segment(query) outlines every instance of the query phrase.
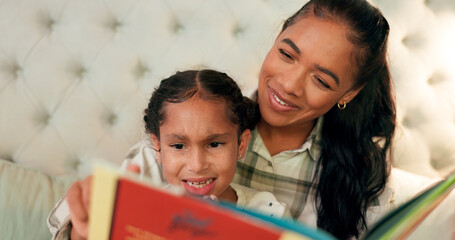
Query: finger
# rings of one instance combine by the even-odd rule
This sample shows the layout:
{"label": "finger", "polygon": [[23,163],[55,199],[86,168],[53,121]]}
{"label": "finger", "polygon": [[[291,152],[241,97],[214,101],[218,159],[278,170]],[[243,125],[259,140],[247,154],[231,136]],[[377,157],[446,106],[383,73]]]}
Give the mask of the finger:
{"label": "finger", "polygon": [[127,171],[136,173],[140,173],[140,171],[141,171],[139,166],[135,164],[129,164],[127,167]]}
{"label": "finger", "polygon": [[210,198],[211,200],[219,202],[217,201],[219,201],[217,197],[218,196],[216,196],[212,194],[211,193]]}
{"label": "finger", "polygon": [[[81,185],[82,193],[82,199],[86,213],[89,213],[90,206],[91,188],[91,184],[92,176],[89,176],[83,180]],[[87,217],[89,216],[88,214]]]}
{"label": "finger", "polygon": [[85,240],[88,239],[84,237],[78,233],[74,227],[71,230],[70,235],[70,239],[73,240]]}
{"label": "finger", "polygon": [[82,192],[82,183],[83,182],[79,181],[72,184],[68,190],[66,198],[69,208],[71,221],[74,229],[79,235],[87,237],[88,227],[88,212],[87,212],[83,202]]}

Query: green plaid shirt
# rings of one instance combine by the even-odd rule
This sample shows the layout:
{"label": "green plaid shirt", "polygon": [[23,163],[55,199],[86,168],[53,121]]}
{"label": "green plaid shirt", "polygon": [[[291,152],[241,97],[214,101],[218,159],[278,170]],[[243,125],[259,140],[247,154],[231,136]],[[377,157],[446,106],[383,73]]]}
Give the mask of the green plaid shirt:
{"label": "green plaid shirt", "polygon": [[316,162],[319,158],[321,149],[320,142],[320,132],[322,124],[322,119],[317,121],[316,125],[303,145],[299,149],[284,151],[274,156],[271,156],[258,132],[257,128],[252,131],[252,135],[244,158],[238,161],[236,173],[233,182],[262,191],[268,191],[274,193],[278,201],[286,203],[289,208],[293,218],[298,218],[302,213],[306,204],[309,194],[313,191],[315,187],[312,183],[316,165]]}

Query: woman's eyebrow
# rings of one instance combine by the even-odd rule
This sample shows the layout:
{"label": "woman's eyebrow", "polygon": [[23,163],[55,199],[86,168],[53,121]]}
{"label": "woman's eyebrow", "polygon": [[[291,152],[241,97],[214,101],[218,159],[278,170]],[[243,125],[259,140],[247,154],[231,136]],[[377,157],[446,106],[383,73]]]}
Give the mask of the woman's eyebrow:
{"label": "woman's eyebrow", "polygon": [[[333,78],[338,86],[339,86],[339,79],[337,75],[331,71],[317,64],[314,67],[320,71],[325,73]],[[301,55],[301,51],[300,50],[293,41],[288,38],[286,38],[281,41],[283,42],[290,46],[298,55]]]}
{"label": "woman's eyebrow", "polygon": [[328,75],[332,77],[335,81],[338,87],[339,85],[339,79],[337,75],[331,71],[323,67],[318,64],[314,64],[315,68],[322,72],[323,72]]}
{"label": "woman's eyebrow", "polygon": [[301,51],[300,50],[293,41],[287,38],[286,38],[281,41],[287,44],[299,55],[301,55]]}

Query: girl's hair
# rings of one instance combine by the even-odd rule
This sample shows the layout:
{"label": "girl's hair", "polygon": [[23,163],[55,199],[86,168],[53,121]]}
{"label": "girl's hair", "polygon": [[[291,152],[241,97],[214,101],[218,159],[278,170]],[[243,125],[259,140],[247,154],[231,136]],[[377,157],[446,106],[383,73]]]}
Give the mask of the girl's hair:
{"label": "girl's hair", "polygon": [[379,10],[364,0],[311,0],[283,24],[282,32],[299,20],[311,15],[330,21],[338,22],[347,26],[348,30],[347,38],[354,45],[356,50],[351,60],[356,67],[354,88],[364,87],[359,93],[348,105],[343,111],[335,106],[324,116],[322,130],[322,148],[317,170],[313,181],[316,185],[317,226],[331,233],[341,239],[359,236],[360,231],[366,230],[366,210],[378,197],[384,189],[390,173],[390,163],[387,159],[390,155],[391,145],[396,123],[396,113],[390,73],[386,57],[389,26],[387,21]]}
{"label": "girl's hair", "polygon": [[187,70],[189,71],[178,72],[168,78],[161,81],[160,85],[156,88],[151,97],[147,108],[144,112],[145,129],[147,133],[156,135],[159,139],[160,135],[159,127],[166,119],[165,103],[178,103],[183,102],[196,95],[202,99],[214,102],[221,102],[225,101],[227,106],[225,110],[228,117],[231,122],[239,125],[238,134],[238,138],[245,129],[253,129],[259,118],[259,111],[256,103],[243,95],[237,83],[226,74],[213,70]]}

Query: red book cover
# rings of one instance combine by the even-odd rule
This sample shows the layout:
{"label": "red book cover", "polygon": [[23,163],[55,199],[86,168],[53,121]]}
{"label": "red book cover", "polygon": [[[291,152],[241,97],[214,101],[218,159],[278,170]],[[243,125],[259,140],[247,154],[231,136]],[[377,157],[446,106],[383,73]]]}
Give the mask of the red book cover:
{"label": "red book cover", "polygon": [[162,240],[166,239],[181,240],[190,240],[257,239],[265,240],[286,239],[309,239],[304,236],[261,219],[238,211],[228,207],[224,207],[219,204],[174,191],[167,190],[139,180],[137,177],[123,175],[117,171],[104,167],[97,167],[94,172],[92,180],[89,231],[89,239],[102,240]]}
{"label": "red book cover", "polygon": [[269,240],[279,239],[281,234],[282,230],[271,226],[264,227],[263,223],[248,221],[248,218],[200,199],[183,195],[179,196],[152,188],[127,179],[119,179],[118,184],[112,223],[112,230],[109,238],[114,240],[133,239],[195,239],[202,240],[217,239],[221,240],[242,239],[260,239]]}

